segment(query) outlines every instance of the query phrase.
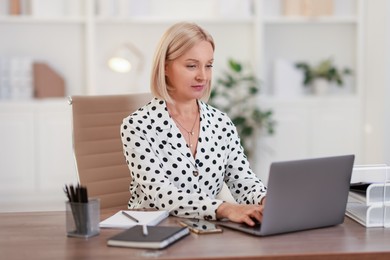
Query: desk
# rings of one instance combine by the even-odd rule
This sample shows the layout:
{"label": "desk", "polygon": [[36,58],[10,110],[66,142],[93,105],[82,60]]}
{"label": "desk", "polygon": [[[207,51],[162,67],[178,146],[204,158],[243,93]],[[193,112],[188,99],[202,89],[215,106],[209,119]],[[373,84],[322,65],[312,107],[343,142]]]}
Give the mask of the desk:
{"label": "desk", "polygon": [[[65,226],[65,212],[30,212],[26,213],[0,213],[0,258],[10,260],[18,259],[29,260],[40,259],[89,259],[93,260],[104,259],[118,260],[123,259],[185,259],[189,260],[204,259],[308,259],[390,259],[390,229],[378,228],[367,229],[347,217],[342,225],[328,228],[305,231],[267,237],[255,237],[227,229],[223,233],[217,234],[200,235],[192,234],[163,250],[152,250],[110,247],[106,245],[107,238],[121,231],[117,229],[102,229],[100,235],[88,239],[72,238],[66,237]],[[171,217],[160,224],[165,225],[176,225],[177,218]],[[102,211],[102,219],[114,214],[118,209]]]}

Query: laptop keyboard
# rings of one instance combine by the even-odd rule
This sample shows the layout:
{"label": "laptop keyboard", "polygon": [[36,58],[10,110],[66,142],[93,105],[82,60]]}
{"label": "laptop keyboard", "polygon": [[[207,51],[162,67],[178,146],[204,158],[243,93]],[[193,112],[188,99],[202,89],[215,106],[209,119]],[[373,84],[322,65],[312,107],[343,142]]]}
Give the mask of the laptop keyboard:
{"label": "laptop keyboard", "polygon": [[243,224],[240,225],[241,227],[252,230],[254,229],[257,230],[255,229],[260,229],[261,225],[261,223],[257,223],[253,226],[249,226],[249,225],[243,223]]}

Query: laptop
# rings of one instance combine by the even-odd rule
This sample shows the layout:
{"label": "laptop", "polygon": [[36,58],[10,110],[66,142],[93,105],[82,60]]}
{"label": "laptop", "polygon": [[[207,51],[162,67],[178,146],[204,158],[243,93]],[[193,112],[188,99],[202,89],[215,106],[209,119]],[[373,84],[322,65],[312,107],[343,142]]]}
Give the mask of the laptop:
{"label": "laptop", "polygon": [[350,183],[354,160],[354,155],[343,155],[328,157],[307,159],[272,163],[270,167],[266,202],[263,213],[263,219],[261,224],[257,224],[253,227],[242,223],[236,223],[228,221],[218,221],[218,225],[258,236],[265,236],[305,230],[325,227],[337,225],[343,223],[348,197]]}

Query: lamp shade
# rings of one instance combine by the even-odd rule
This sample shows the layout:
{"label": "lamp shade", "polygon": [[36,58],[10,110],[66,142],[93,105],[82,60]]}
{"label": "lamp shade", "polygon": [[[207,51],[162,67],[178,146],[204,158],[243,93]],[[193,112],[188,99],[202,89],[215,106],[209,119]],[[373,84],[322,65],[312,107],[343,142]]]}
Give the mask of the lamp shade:
{"label": "lamp shade", "polygon": [[130,60],[118,56],[114,56],[109,59],[108,64],[109,68],[115,72],[124,73],[131,72],[129,71],[133,68],[132,67]]}

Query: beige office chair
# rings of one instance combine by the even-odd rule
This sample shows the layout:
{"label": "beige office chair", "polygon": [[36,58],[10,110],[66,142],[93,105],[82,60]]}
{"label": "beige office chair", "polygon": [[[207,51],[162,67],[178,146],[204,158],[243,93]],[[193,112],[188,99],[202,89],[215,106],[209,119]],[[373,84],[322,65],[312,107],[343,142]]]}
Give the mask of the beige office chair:
{"label": "beige office chair", "polygon": [[73,121],[73,140],[74,152],[80,184],[87,187],[89,197],[96,197],[101,199],[101,208],[107,208],[121,206],[126,207],[130,197],[129,188],[131,177],[124,157],[120,135],[120,126],[123,119],[138,108],[144,105],[152,99],[151,93],[143,93],[142,94],[120,95],[92,96],[74,96],[70,97],[70,104],[72,105]]}

